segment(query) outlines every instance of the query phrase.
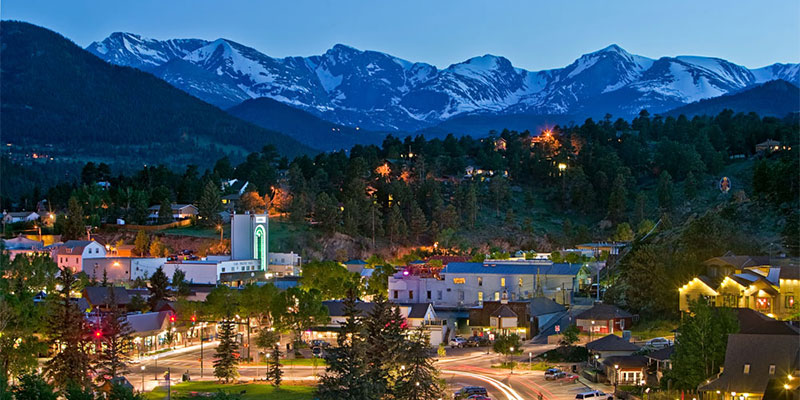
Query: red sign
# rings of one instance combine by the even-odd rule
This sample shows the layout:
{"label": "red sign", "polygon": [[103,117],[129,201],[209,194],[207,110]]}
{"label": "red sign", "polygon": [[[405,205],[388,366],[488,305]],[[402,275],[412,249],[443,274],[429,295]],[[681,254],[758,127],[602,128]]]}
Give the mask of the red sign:
{"label": "red sign", "polygon": [[555,325],[555,331],[556,333],[560,332],[560,325]]}

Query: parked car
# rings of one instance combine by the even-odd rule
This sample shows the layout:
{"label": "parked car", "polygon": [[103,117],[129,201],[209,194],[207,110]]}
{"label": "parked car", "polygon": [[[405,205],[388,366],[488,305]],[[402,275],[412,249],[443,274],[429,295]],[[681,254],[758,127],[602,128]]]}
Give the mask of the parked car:
{"label": "parked car", "polygon": [[467,400],[491,400],[491,398],[483,395],[476,395],[478,394],[467,397]]}
{"label": "parked car", "polygon": [[671,341],[665,338],[661,337],[657,337],[649,340],[646,342],[646,346],[656,348],[663,348],[671,345]]}
{"label": "parked car", "polygon": [[565,373],[559,378],[558,378],[560,381],[565,382],[573,382],[577,381],[579,376],[575,374],[569,373]]}
{"label": "parked car", "polygon": [[458,400],[467,399],[477,395],[487,397],[488,393],[487,389],[483,387],[473,386],[467,386],[463,387],[454,393],[454,400]]}
{"label": "parked car", "polygon": [[317,347],[326,348],[330,346],[331,345],[327,342],[326,341],[317,339],[318,340],[313,340],[311,344],[312,346]]}
{"label": "parked car", "polygon": [[590,391],[577,394],[575,397],[576,400],[613,400],[613,395],[606,394],[601,391]]}
{"label": "parked car", "polygon": [[450,340],[449,344],[451,348],[458,348],[465,347],[467,342],[466,339],[457,336]]}
{"label": "parked car", "polygon": [[466,341],[466,347],[478,347],[482,345],[481,340],[482,342],[482,338],[477,336],[471,336],[473,337],[469,337]]}
{"label": "parked car", "polygon": [[312,356],[315,357],[322,357],[322,348],[318,346],[316,346],[312,348]]}
{"label": "parked car", "polygon": [[545,371],[544,376],[546,380],[553,380],[557,379],[557,375],[564,373],[558,368],[550,368]]}

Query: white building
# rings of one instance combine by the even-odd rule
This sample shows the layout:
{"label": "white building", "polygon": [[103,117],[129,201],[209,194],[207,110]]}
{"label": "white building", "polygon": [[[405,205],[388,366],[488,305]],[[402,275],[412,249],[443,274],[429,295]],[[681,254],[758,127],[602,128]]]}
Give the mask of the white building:
{"label": "white building", "polygon": [[260,261],[260,271],[267,271],[268,259],[268,216],[265,214],[234,214],[231,219],[231,259],[236,260],[242,260],[255,259]]}
{"label": "white building", "polygon": [[[198,215],[198,208],[191,204],[177,204],[173,203],[171,206],[172,216],[173,220],[180,220],[195,217]],[[155,205],[148,208],[150,212],[149,219],[158,219],[158,213],[160,209],[160,205]]]}
{"label": "white building", "polygon": [[106,258],[106,251],[105,247],[95,241],[70,240],[64,243],[54,246],[51,257],[55,260],[60,269],[68,268],[72,269],[75,273],[82,271],[84,259],[97,258]]}
{"label": "white building", "polygon": [[536,296],[537,292],[561,304],[568,304],[571,300],[571,293],[578,289],[578,276],[582,269],[582,264],[555,264],[543,262],[523,261],[513,261],[500,263],[449,263],[440,273],[438,277],[422,277],[410,274],[406,269],[389,278],[389,299],[394,302],[405,303],[432,303],[436,306],[455,307],[472,307],[482,305],[483,301],[500,301],[503,292],[507,293],[510,300],[528,299]]}
{"label": "white building", "polygon": [[268,271],[274,275],[279,277],[286,276],[295,276],[300,274],[300,268],[302,260],[299,254],[291,252],[289,253],[269,253]]}
{"label": "white building", "polygon": [[3,215],[2,221],[7,224],[21,222],[32,222],[38,220],[41,216],[35,212],[29,211],[23,211],[21,212],[4,212]]}

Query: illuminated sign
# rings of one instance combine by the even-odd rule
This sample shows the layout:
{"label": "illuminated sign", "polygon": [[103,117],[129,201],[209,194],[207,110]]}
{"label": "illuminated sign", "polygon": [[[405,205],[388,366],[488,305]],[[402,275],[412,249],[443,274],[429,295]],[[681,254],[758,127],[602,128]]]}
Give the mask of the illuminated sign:
{"label": "illuminated sign", "polygon": [[267,221],[267,217],[265,216],[256,216],[255,221],[257,223],[266,223]]}

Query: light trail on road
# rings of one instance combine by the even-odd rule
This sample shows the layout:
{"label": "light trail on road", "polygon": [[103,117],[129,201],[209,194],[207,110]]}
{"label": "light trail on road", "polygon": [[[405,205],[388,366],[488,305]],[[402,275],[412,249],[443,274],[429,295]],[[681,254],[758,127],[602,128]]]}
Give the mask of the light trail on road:
{"label": "light trail on road", "polygon": [[507,385],[493,378],[477,374],[467,372],[451,370],[443,370],[440,372],[444,373],[469,377],[483,381],[493,386],[502,392],[506,396],[508,400],[524,400],[514,389]]}

